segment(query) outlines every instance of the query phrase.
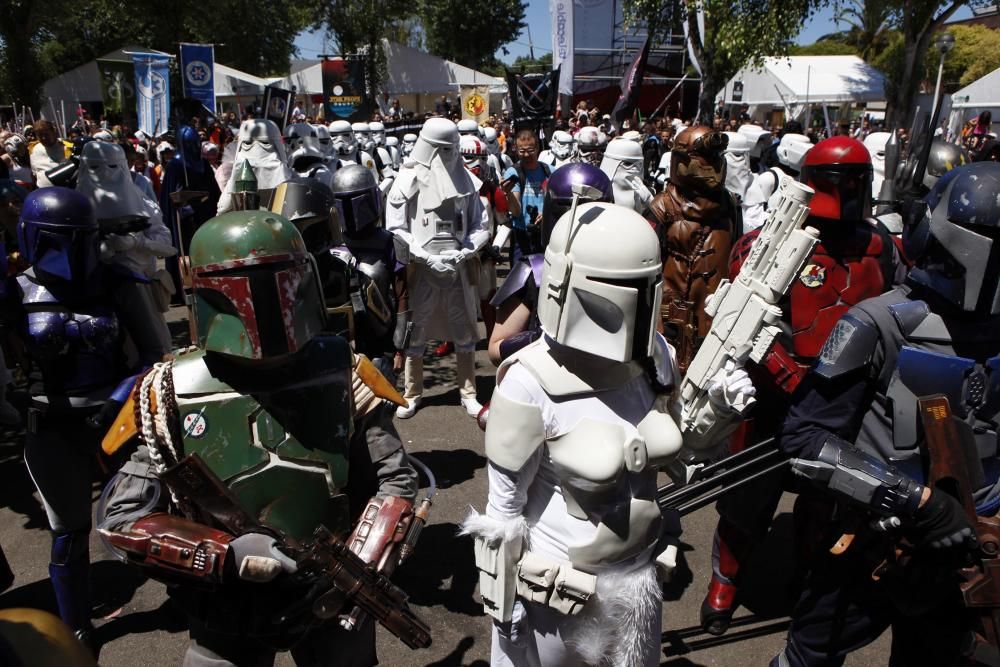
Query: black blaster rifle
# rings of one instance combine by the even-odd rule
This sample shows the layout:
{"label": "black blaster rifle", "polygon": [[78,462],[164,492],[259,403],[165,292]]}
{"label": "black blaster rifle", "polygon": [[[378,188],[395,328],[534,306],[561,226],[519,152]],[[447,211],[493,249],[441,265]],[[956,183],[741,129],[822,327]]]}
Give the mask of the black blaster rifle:
{"label": "black blaster rifle", "polygon": [[918,403],[925,436],[926,455],[929,463],[928,480],[934,492],[948,492],[961,503],[970,522],[974,526],[978,543],[973,555],[972,564],[961,569],[961,589],[964,605],[974,611],[977,621],[973,659],[983,664],[1000,665],[1000,520],[997,516],[981,517],[976,513],[972,492],[983,485],[982,469],[971,430],[966,423],[952,416],[949,401],[943,394],[919,399]]}
{"label": "black blaster rifle", "polygon": [[[407,594],[371,565],[363,561],[339,538],[320,525],[309,541],[289,544],[289,554],[297,561],[298,569],[294,576],[311,585],[309,592],[299,601],[278,613],[275,620],[276,624],[285,624],[307,610],[321,620],[330,619],[355,605],[376,620],[411,648],[424,648],[431,644],[430,628],[407,606]],[[197,454],[189,454],[177,465],[164,473],[161,478],[174,492],[183,497],[235,535],[252,530],[268,533],[274,532],[264,527],[241,506],[232,493]]]}

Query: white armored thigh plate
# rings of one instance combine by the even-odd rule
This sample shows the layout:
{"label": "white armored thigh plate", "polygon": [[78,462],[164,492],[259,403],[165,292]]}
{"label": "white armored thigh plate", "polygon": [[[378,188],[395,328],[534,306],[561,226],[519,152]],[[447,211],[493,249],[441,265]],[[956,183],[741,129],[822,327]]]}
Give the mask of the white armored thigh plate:
{"label": "white armored thigh plate", "polygon": [[[570,546],[567,551],[569,559],[577,569],[593,572],[636,558],[646,551],[652,556],[652,549],[660,538],[662,515],[654,498],[630,498],[602,513],[596,530],[588,543]],[[655,496],[655,479],[652,488]]]}

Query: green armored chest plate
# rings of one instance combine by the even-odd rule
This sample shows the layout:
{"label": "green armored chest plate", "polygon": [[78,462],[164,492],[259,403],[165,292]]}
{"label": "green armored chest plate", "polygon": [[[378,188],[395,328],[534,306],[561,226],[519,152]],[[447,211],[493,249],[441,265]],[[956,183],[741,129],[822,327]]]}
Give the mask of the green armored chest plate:
{"label": "green armored chest plate", "polygon": [[185,454],[197,453],[260,522],[298,540],[310,536],[320,523],[336,533],[348,529],[347,499],[341,492],[347,484],[348,452],[352,422],[350,408],[350,351],[340,338],[328,338],[326,347],[311,345],[299,352],[286,368],[267,376],[232,373],[201,351],[182,356],[174,364],[174,385],[179,411]]}

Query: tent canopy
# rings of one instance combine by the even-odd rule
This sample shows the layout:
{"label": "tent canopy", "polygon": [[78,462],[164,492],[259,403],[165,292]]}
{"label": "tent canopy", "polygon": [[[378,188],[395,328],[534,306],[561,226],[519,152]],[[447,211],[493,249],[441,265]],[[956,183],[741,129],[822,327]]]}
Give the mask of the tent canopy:
{"label": "tent canopy", "polygon": [[951,106],[951,112],[949,118],[949,130],[953,136],[957,136],[965,122],[985,111],[989,110],[992,116],[991,123],[994,132],[1000,122],[1000,67],[981,78],[964,87],[950,96]]}
{"label": "tent canopy", "polygon": [[[717,99],[724,99],[726,104],[789,106],[811,104],[841,104],[846,102],[861,103],[885,100],[884,78],[880,72],[857,56],[792,56],[766,58],[761,69],[745,66],[731,79]],[[742,83],[742,97],[733,99],[737,82]]]}
{"label": "tent canopy", "polygon": [[[491,92],[506,93],[506,84],[504,80],[443,59],[414,48],[391,42],[385,42],[389,76],[384,91],[391,97],[413,94],[454,94],[458,85],[490,85]],[[293,85],[297,92],[311,95],[322,94],[321,60],[304,60],[293,63],[292,73],[276,84],[289,90]]]}

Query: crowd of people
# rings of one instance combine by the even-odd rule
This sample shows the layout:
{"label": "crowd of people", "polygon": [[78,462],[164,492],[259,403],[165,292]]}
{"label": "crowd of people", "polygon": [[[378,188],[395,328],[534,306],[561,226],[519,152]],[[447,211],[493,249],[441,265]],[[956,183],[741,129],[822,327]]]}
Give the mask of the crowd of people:
{"label": "crowd of people", "polygon": [[[719,112],[711,126],[668,117],[615,127],[610,116],[583,101],[565,121],[515,128],[505,118],[462,120],[444,97],[416,132],[394,136],[387,125],[408,117],[398,104],[368,122],[322,121],[295,110],[286,128],[254,115],[192,118],[162,137],[81,120],[61,133],[48,120],[0,136],[0,204],[5,266],[0,423],[26,422],[25,459],[53,530],[49,572],[61,619],[95,657],[101,649],[88,586],[94,456],[111,470],[95,515],[101,536],[122,559],[169,583],[189,616],[191,640],[185,666],[270,664],[288,646],[299,664],[375,665],[375,624],[380,623],[413,648],[426,645],[430,635],[386,579],[414,547],[430,501],[417,502],[419,461],[406,453],[392,420],[413,418],[423,404],[425,355],[455,353],[460,407],[484,429],[490,495],[461,527],[474,540],[477,565],[485,613],[493,618],[493,665],[659,665],[662,581],[677,566],[677,523],[656,496],[660,472],[684,486],[710,462],[770,440],[792,464],[757,477],[719,500],[711,579],[700,621],[709,634],[728,632],[751,552],[767,532],[782,492],[796,491],[797,604],[779,665],[832,665],[893,627],[893,660],[901,664],[960,664],[975,641],[975,616],[961,603],[956,564],[990,555],[976,550],[977,517],[993,516],[1000,502],[996,460],[1000,331],[1000,166],[991,161],[989,116],[970,124],[959,144],[883,132],[868,119],[826,135],[792,120],[775,130],[753,123],[745,109]],[[921,449],[934,445],[916,402],[943,391],[970,447],[974,486],[958,497],[935,485]],[[776,264],[790,284],[759,274],[765,254],[782,254],[776,226],[793,214],[813,246],[801,267]],[[739,349],[725,347],[731,332],[750,320],[712,324],[739,281],[761,333]],[[481,321],[498,384],[483,406],[474,379]],[[189,309],[190,339],[176,345],[164,318],[172,303]],[[29,398],[26,411],[5,399],[9,387],[24,382]],[[724,349],[708,366],[699,349]]]}

